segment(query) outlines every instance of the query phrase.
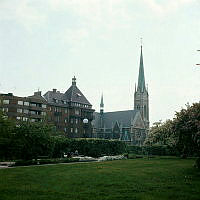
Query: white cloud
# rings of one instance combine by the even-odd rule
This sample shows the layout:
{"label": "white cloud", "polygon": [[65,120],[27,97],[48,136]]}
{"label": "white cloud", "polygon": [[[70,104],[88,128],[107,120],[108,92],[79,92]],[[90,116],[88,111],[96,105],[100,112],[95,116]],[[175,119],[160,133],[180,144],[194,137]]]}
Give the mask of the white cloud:
{"label": "white cloud", "polygon": [[81,42],[87,38],[88,38],[89,34],[87,30],[85,29],[67,29],[63,32],[65,33],[62,33],[62,39],[63,37],[65,41],[72,44],[77,44]]}
{"label": "white cloud", "polygon": [[148,5],[153,12],[159,15],[165,16],[166,15],[169,13],[173,12],[180,8],[180,7],[194,3],[197,0],[168,0],[164,2],[166,3],[163,3],[163,1],[159,3],[157,2],[159,1],[153,0],[142,0],[144,1],[146,5]]}
{"label": "white cloud", "polygon": [[77,16],[81,17],[85,24],[96,26],[106,25],[109,28],[113,27],[112,28],[121,26],[123,25],[122,21],[126,21],[130,20],[130,17],[125,7],[126,3],[122,0],[50,0],[50,5],[51,5],[53,9],[57,10],[66,9],[70,12],[71,12]]}
{"label": "white cloud", "polygon": [[31,6],[31,1],[23,0],[18,0],[8,1],[4,0],[0,2],[0,9],[1,11],[0,16],[0,20],[11,20],[15,21],[20,24],[24,26],[27,30],[31,31],[31,30],[33,26],[43,24],[46,20],[46,19],[45,15],[39,12],[37,8],[32,5]]}
{"label": "white cloud", "polygon": [[85,41],[89,36],[89,32],[85,29],[82,28],[78,29],[73,29],[67,28],[65,31],[60,34],[59,35],[59,39],[64,42],[68,43],[70,47],[70,51],[74,52],[81,47],[83,47],[85,45]]}

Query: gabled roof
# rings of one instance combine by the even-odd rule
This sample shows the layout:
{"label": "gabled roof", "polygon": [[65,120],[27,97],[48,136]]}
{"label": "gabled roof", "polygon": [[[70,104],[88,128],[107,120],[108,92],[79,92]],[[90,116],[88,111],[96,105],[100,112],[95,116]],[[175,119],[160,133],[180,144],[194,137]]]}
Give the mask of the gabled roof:
{"label": "gabled roof", "polygon": [[62,100],[66,100],[68,102],[75,102],[83,104],[86,104],[91,106],[90,102],[86,99],[86,98],[78,88],[76,85],[72,85],[64,94],[63,93]]}
{"label": "gabled roof", "polygon": [[[44,98],[49,102],[47,103],[54,103],[56,102],[56,104],[63,104],[63,102],[74,102],[87,105],[92,106],[90,103],[78,88],[76,85],[76,79],[75,76],[72,80],[72,85],[65,93],[61,93],[55,89],[52,90],[54,91],[49,91],[44,94]],[[56,101],[57,99],[58,101],[57,103]]]}

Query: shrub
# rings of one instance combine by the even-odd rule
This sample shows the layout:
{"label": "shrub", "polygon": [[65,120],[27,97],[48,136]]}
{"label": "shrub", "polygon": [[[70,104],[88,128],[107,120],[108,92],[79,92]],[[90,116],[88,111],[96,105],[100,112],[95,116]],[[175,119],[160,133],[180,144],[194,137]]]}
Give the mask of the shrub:
{"label": "shrub", "polygon": [[78,139],[74,140],[71,140],[68,147],[72,152],[76,152],[74,151],[78,150],[79,154],[87,156],[95,157],[99,157],[105,155],[117,155],[122,154],[126,152],[126,145],[124,142],[116,140],[112,140],[96,139]]}

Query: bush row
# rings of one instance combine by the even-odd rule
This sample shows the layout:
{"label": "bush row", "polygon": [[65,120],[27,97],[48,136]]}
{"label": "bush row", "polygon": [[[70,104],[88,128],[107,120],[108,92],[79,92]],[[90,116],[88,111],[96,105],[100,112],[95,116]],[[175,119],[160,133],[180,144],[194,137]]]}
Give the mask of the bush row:
{"label": "bush row", "polygon": [[174,149],[169,146],[165,145],[150,145],[152,146],[148,145],[150,146],[128,146],[127,150],[128,152],[129,153],[141,155],[150,155],[167,156],[172,156],[177,155],[177,153]]}
{"label": "bush row", "polygon": [[54,152],[53,157],[58,157],[63,156],[63,152],[64,153],[79,151],[77,152],[81,155],[95,157],[99,157],[105,155],[118,155],[126,152],[126,149],[127,147],[125,143],[120,141],[114,140],[94,139],[67,139],[57,142],[54,148],[55,149]]}

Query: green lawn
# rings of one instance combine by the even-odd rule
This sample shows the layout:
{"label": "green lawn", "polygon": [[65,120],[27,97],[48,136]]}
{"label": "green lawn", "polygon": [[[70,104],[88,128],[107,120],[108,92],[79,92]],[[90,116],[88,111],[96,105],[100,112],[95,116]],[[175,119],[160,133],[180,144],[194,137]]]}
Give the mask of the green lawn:
{"label": "green lawn", "polygon": [[174,200],[200,200],[200,171],[193,168],[194,159],[189,159],[167,158],[163,159],[155,158],[149,159],[137,159],[129,160],[111,161],[96,163],[87,163],[65,164],[13,168],[0,170],[0,200],[27,200],[44,200],[42,199],[55,200],[67,199],[76,200],[89,200],[93,199],[98,200],[105,200],[109,199],[118,200],[132,199],[147,200]]}

